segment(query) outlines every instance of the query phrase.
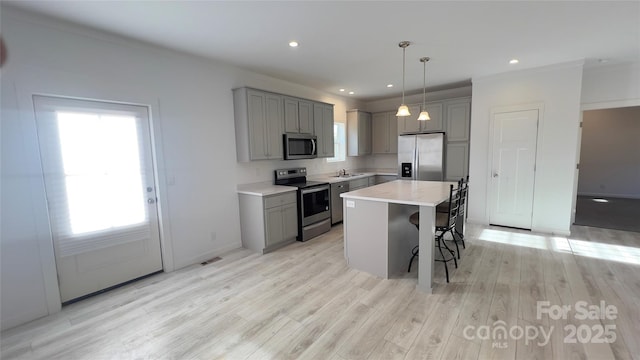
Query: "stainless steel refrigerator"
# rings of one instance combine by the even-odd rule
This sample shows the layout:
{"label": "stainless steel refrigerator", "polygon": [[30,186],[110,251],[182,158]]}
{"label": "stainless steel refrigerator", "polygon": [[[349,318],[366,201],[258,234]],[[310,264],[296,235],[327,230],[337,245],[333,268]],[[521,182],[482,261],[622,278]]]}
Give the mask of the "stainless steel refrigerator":
{"label": "stainless steel refrigerator", "polygon": [[429,134],[400,135],[398,141],[398,174],[400,179],[411,180],[423,180],[442,181],[444,178],[444,146],[445,142],[444,137],[445,133],[427,133]]}

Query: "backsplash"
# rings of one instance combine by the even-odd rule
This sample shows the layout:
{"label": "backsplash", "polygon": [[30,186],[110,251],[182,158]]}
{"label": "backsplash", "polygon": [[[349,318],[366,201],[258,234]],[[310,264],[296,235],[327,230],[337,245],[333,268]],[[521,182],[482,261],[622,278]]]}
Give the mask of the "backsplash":
{"label": "backsplash", "polygon": [[274,181],[274,169],[297,167],[306,167],[309,175],[313,175],[335,173],[342,169],[352,170],[370,167],[367,163],[367,157],[347,157],[345,162],[327,162],[326,158],[298,160],[268,160],[262,161],[240,162],[236,164],[237,184],[243,184],[267,181]]}

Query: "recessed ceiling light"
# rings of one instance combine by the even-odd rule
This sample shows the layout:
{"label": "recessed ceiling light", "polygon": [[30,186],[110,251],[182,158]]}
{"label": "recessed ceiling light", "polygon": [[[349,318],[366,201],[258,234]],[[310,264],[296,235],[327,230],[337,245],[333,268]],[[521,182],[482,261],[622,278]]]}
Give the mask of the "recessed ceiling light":
{"label": "recessed ceiling light", "polygon": [[344,92],[345,90],[346,89],[342,88],[338,90],[341,92]]}
{"label": "recessed ceiling light", "polygon": [[395,85],[391,84],[387,84],[386,86],[387,88],[391,88]]}
{"label": "recessed ceiling light", "polygon": [[509,64],[518,64],[519,62],[519,60],[517,59],[511,59],[509,62]]}
{"label": "recessed ceiling light", "polygon": [[289,42],[289,46],[292,47],[298,47],[299,43],[298,45],[298,42],[294,41],[290,41],[292,42]]}
{"label": "recessed ceiling light", "polygon": [[354,91],[350,91],[349,94],[352,95],[354,94]]}

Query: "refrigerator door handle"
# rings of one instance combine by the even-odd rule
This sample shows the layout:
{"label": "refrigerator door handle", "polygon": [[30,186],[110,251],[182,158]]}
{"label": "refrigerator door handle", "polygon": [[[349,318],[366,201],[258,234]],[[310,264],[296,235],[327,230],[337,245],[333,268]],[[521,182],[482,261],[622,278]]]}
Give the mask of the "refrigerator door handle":
{"label": "refrigerator door handle", "polygon": [[418,141],[416,141],[416,145],[414,150],[413,160],[414,158],[413,171],[413,175],[412,179],[415,180],[421,179],[418,175],[418,171],[420,171],[420,151],[418,151]]}

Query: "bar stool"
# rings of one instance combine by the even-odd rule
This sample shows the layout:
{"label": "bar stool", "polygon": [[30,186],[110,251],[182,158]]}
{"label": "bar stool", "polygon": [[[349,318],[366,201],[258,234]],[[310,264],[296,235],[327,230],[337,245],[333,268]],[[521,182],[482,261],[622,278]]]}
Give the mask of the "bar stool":
{"label": "bar stool", "polygon": [[[453,260],[457,269],[456,252],[449,248],[444,241],[443,236],[448,232],[453,233],[458,215],[460,199],[460,189],[454,189],[453,185],[450,185],[450,190],[448,212],[446,213],[442,213],[436,212],[435,231],[435,239],[436,245],[443,259],[435,259],[435,261],[444,262],[447,283],[449,283],[449,274],[447,264],[449,261]],[[414,212],[409,218],[410,223],[414,224],[419,230],[419,212]],[[415,246],[412,250],[412,255],[407,272],[410,272],[413,260],[419,255],[419,246]],[[448,259],[443,251],[442,246],[450,253],[451,257]]]}
{"label": "bar stool", "polygon": [[[457,258],[460,259],[460,253],[458,245],[458,241],[462,242],[463,249],[467,249],[464,240],[464,235],[460,228],[462,226],[464,226],[465,217],[466,203],[468,192],[468,175],[466,179],[462,178],[458,181],[458,188],[460,191],[460,201],[457,221],[454,229],[454,233],[452,232],[453,241],[456,247],[457,254]],[[440,203],[436,208],[436,212],[441,213],[447,213],[449,204],[448,202]],[[454,236],[458,234],[458,237]]]}

